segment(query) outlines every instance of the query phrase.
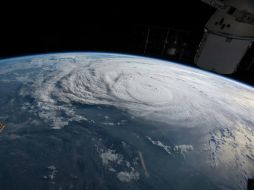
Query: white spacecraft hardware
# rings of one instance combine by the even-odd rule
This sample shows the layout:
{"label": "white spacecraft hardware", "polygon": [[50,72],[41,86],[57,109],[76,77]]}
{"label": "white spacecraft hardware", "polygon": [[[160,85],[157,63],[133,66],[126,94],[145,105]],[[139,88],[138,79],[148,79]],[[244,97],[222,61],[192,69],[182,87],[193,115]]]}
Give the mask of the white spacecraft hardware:
{"label": "white spacecraft hardware", "polygon": [[249,48],[250,48],[254,39],[254,0],[202,0],[203,2],[208,4],[216,9],[216,11],[209,20],[206,25],[204,34],[197,51],[195,57],[194,61],[196,65],[204,69],[216,72],[222,74],[231,74],[235,72],[239,64]]}

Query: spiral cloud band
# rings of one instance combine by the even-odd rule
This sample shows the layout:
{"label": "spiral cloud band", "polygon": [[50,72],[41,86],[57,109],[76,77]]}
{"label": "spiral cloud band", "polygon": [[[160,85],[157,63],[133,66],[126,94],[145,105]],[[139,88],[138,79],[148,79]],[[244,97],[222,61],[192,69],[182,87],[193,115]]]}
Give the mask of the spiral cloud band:
{"label": "spiral cloud band", "polygon": [[[61,55],[59,60],[57,54],[51,56],[51,59],[39,58],[32,59],[31,63],[31,67],[41,67],[41,71],[34,79],[34,75],[27,76],[28,81],[32,81],[33,95],[36,99],[41,109],[40,117],[52,120],[54,126],[61,127],[67,124],[57,116],[59,110],[64,112],[71,117],[77,117],[70,106],[72,102],[77,102],[83,104],[110,105],[129,112],[133,116],[145,118],[172,124],[177,123],[181,125],[180,121],[184,121],[183,126],[194,127],[202,123],[208,123],[215,120],[224,125],[226,119],[229,126],[231,120],[241,118],[247,114],[254,115],[254,105],[253,90],[249,87],[233,81],[208,73],[188,67],[153,59],[131,56],[103,54],[96,55],[98,54],[67,54]],[[21,94],[27,94],[27,89],[23,89]],[[231,118],[229,122],[227,116]]]}

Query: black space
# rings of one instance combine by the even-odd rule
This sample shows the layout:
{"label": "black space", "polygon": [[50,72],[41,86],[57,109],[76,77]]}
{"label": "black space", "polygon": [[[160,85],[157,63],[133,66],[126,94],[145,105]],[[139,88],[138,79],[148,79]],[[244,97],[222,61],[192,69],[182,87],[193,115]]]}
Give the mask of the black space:
{"label": "black space", "polygon": [[[191,0],[187,1],[181,0],[173,0],[175,1],[155,2],[146,2],[127,4],[119,1],[116,6],[110,8],[102,3],[94,2],[101,6],[82,6],[76,9],[79,5],[69,7],[69,10],[63,9],[59,6],[49,11],[42,8],[37,12],[37,9],[33,9],[32,13],[27,13],[26,10],[21,9],[20,13],[13,15],[9,13],[5,15],[1,18],[0,33],[0,58],[51,52],[88,51],[96,51],[126,53],[142,55],[176,61],[185,64],[193,65],[193,58],[203,33],[204,26],[215,10],[198,0]],[[180,60],[176,58],[165,56],[161,50],[166,33],[168,29],[180,31],[187,34],[185,38],[189,44],[189,51],[185,58]],[[229,76],[241,81],[254,85],[253,73],[245,69],[241,69],[236,73]],[[150,29],[150,41],[146,51],[144,51],[148,28]]]}
{"label": "black space", "polygon": [[[26,9],[18,12],[22,13],[9,13],[1,18],[1,22],[0,49],[0,57],[52,51],[54,52],[63,51],[74,51],[78,50],[83,51],[111,51],[137,53],[137,45],[142,46],[144,42],[145,34],[148,26],[167,27],[188,30],[194,30],[197,36],[201,35],[203,31],[203,27],[210,16],[215,10],[198,0],[172,0],[174,1],[156,2],[140,2],[140,5],[136,2],[132,3],[118,2],[116,7],[112,2],[112,7],[106,3],[94,2],[95,5],[78,5],[74,6],[67,4],[68,9],[62,9],[62,4],[49,10],[42,8],[40,4],[36,5],[41,9],[33,8],[27,8],[33,11],[28,13]],[[96,4],[101,6],[96,7]]]}

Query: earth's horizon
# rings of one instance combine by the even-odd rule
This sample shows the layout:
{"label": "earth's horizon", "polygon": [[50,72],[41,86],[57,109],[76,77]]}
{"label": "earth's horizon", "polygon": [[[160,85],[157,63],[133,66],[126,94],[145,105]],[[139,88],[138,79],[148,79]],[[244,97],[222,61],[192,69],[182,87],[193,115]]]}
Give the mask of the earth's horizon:
{"label": "earth's horizon", "polygon": [[68,52],[66,53],[52,53],[10,58],[0,59],[0,122],[4,123],[5,127],[0,134],[0,189],[74,189],[166,189],[205,189],[209,190],[246,189],[247,178],[254,178],[254,109],[254,87],[194,68],[167,61],[139,56],[126,54],[98,52]]}

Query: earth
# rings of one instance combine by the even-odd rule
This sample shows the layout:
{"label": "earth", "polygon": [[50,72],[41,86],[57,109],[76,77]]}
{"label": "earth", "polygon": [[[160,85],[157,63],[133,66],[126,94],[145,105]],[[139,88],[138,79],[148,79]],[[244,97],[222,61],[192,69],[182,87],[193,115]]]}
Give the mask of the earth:
{"label": "earth", "polygon": [[59,190],[72,189],[97,189],[104,190],[111,189],[178,190],[182,189],[231,190],[246,189],[247,178],[254,178],[254,91],[253,87],[207,72],[174,63],[156,59],[122,54],[79,52],[81,53],[65,53],[34,55],[0,60],[0,122],[5,123],[5,128],[0,134],[0,190],[55,189]]}

